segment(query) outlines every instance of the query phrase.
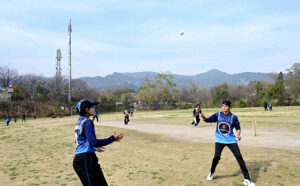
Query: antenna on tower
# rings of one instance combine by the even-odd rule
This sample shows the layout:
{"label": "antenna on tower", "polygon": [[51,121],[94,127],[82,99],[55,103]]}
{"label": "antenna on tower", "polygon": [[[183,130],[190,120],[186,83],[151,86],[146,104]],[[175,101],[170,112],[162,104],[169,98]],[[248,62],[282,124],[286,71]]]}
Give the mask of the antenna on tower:
{"label": "antenna on tower", "polygon": [[68,101],[71,102],[71,78],[72,80],[71,71],[71,33],[72,31],[71,20],[70,18],[68,27],[69,37],[69,88]]}

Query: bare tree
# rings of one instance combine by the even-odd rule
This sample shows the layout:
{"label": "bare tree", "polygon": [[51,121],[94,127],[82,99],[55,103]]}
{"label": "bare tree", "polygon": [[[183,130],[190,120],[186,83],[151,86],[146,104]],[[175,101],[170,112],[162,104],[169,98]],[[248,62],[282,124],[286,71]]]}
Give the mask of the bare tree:
{"label": "bare tree", "polygon": [[25,75],[21,75],[16,82],[16,84],[18,84],[20,88],[19,92],[20,96],[21,96],[25,99],[33,100],[37,100],[37,87],[45,87],[47,82],[47,79],[44,77],[39,75],[31,74],[27,74]]}
{"label": "bare tree", "polygon": [[94,100],[97,99],[98,95],[97,91],[94,89],[89,88],[85,81],[84,81],[80,79],[73,79],[72,82],[72,90],[71,88],[72,94],[72,100],[74,101],[78,101],[82,99],[86,98]]}
{"label": "bare tree", "polygon": [[287,86],[287,90],[291,97],[296,100],[298,97],[300,93],[300,63],[296,63],[289,69],[287,69],[288,73],[286,80]]}
{"label": "bare tree", "polygon": [[14,83],[17,79],[18,78],[18,74],[16,70],[12,69],[7,68],[9,67],[3,66],[5,67],[0,66],[0,86],[5,87],[3,88],[9,87],[9,86],[14,84]]}
{"label": "bare tree", "polygon": [[190,87],[189,92],[191,96],[192,100],[192,101],[194,104],[198,102],[197,93],[197,89],[198,91],[197,85],[192,81],[190,81]]}

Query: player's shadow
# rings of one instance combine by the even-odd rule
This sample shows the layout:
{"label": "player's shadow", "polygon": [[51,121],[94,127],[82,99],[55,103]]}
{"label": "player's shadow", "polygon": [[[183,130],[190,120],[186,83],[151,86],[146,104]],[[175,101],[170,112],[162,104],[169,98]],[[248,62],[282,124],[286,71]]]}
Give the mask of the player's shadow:
{"label": "player's shadow", "polygon": [[[246,162],[247,166],[251,179],[251,181],[256,182],[259,175],[260,171],[267,172],[268,167],[270,167],[271,166],[273,161],[263,161],[261,162]],[[229,177],[234,177],[242,174],[241,170],[239,168],[236,172],[230,175],[222,175],[213,177],[216,178],[214,179]]]}

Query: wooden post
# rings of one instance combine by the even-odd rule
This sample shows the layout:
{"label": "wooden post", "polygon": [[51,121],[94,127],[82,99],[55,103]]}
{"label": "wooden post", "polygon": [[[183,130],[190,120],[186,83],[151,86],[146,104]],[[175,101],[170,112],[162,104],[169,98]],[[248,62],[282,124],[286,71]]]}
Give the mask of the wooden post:
{"label": "wooden post", "polygon": [[253,133],[255,137],[257,135],[256,130],[256,118],[252,119]]}

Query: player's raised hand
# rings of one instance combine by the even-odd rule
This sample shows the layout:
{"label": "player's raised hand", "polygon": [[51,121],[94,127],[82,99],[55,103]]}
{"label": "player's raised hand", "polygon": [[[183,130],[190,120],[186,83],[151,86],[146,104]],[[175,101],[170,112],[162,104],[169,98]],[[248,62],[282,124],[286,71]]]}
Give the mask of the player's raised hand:
{"label": "player's raised hand", "polygon": [[96,150],[98,152],[104,152],[104,149],[106,148],[102,147],[97,147]]}
{"label": "player's raised hand", "polygon": [[115,141],[119,141],[124,137],[123,133],[117,134],[116,135],[116,131],[114,131],[113,135],[115,139]]}

